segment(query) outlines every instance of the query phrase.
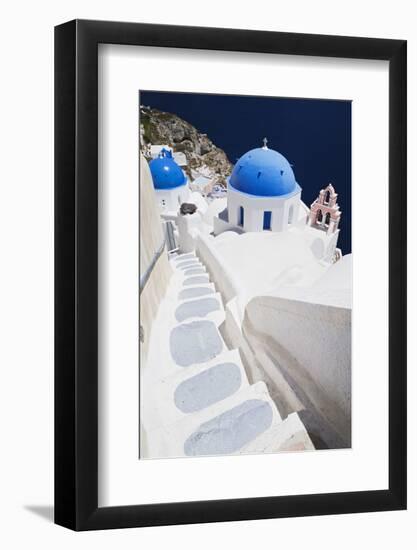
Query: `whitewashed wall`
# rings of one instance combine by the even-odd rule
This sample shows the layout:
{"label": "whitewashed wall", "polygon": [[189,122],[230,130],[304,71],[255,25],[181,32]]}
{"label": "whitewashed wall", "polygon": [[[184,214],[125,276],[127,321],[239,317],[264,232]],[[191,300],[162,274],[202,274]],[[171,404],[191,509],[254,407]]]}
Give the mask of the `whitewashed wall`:
{"label": "whitewashed wall", "polygon": [[325,418],[344,440],[350,446],[351,412],[351,309],[331,306],[299,300],[291,300],[274,296],[263,296],[252,299],[247,305],[242,329],[247,340],[261,349],[268,355],[307,408],[313,407]]}
{"label": "whitewashed wall", "polygon": [[[148,164],[143,156],[141,156],[140,165],[140,277],[149,269],[165,238],[154,192],[151,173]],[[172,273],[172,269],[168,261],[166,249],[160,256],[152,270],[150,275],[140,295],[140,320],[142,339],[140,347],[141,367],[146,368],[146,357],[149,339],[152,327],[152,322],[156,315],[160,302],[164,295]]]}
{"label": "whitewashed wall", "polygon": [[[291,217],[291,223],[297,223],[299,216],[299,212],[301,191],[295,193],[290,197],[261,197],[253,196],[234,190],[229,184],[228,189],[228,209],[229,223],[239,227],[240,223],[240,208],[242,207],[244,211],[243,227],[245,231],[263,231],[263,226],[264,212],[271,211],[271,231],[282,231],[287,228]],[[289,216],[291,206],[293,210],[292,216]]]}

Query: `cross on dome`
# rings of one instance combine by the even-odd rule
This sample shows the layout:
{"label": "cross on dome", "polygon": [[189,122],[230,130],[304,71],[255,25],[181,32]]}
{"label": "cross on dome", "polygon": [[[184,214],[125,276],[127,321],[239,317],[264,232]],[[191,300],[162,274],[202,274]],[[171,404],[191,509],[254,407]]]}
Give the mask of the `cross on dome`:
{"label": "cross on dome", "polygon": [[263,147],[261,148],[266,149],[268,149],[267,145],[268,141],[268,140],[265,136],[263,139]]}

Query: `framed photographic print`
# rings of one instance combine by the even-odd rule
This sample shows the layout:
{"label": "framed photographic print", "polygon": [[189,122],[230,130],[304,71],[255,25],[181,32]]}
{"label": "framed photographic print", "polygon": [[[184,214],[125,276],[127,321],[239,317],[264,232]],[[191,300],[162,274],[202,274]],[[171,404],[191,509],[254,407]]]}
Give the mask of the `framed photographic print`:
{"label": "framed photographic print", "polygon": [[55,28],[56,359],[55,364],[55,522],[79,530],[394,510],[406,508],[406,41],[93,21],[71,21]]}

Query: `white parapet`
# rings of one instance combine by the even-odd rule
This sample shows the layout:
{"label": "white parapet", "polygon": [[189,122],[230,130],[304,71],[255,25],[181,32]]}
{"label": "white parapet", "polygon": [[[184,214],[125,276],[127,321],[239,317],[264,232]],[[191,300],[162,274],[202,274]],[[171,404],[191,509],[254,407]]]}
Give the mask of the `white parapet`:
{"label": "white parapet", "polygon": [[198,210],[192,214],[178,215],[177,220],[179,239],[179,247],[180,253],[189,253],[194,251],[196,247],[196,239],[203,222],[200,212]]}

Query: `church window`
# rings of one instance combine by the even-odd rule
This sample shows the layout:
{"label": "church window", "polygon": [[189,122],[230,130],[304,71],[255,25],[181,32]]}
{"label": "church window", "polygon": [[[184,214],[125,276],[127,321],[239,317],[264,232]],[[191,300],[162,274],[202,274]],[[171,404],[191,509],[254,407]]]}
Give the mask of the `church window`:
{"label": "church window", "polygon": [[244,208],[241,206],[239,209],[239,219],[238,223],[242,228],[244,225]]}
{"label": "church window", "polygon": [[263,221],[263,230],[271,230],[271,220],[272,212],[270,211],[266,211],[264,212]]}

